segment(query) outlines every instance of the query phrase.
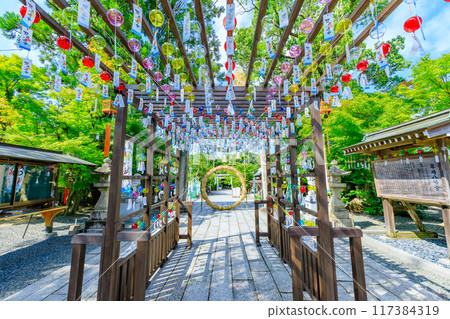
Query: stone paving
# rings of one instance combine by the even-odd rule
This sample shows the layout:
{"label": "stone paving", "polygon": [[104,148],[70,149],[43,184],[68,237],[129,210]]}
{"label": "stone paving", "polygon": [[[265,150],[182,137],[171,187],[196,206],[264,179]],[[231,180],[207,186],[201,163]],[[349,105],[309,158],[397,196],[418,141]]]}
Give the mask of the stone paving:
{"label": "stone paving", "polygon": [[[265,237],[261,237],[261,247],[256,247],[254,233],[254,203],[249,198],[247,211],[245,202],[233,211],[214,211],[203,202],[203,210],[199,201],[194,202],[193,217],[193,246],[186,250],[186,241],[181,239],[177,248],[172,251],[164,267],[158,270],[152,278],[146,293],[146,300],[271,300],[288,301],[292,300],[291,272],[289,267],[277,258],[277,251],[270,245]],[[364,247],[364,257],[367,287],[369,300],[450,300],[450,281],[408,268],[397,261],[391,260]],[[4,300],[66,300],[70,265],[67,265]],[[335,240],[339,300],[353,300],[353,289],[348,240]],[[96,294],[100,253],[100,246],[90,252],[86,257],[86,261],[82,300],[96,300]],[[233,202],[230,191],[219,191],[210,196],[212,201],[218,204]],[[266,231],[266,215],[261,211],[260,226],[262,232]],[[186,233],[186,216],[182,216],[180,233]],[[309,298],[305,292],[305,299]]]}

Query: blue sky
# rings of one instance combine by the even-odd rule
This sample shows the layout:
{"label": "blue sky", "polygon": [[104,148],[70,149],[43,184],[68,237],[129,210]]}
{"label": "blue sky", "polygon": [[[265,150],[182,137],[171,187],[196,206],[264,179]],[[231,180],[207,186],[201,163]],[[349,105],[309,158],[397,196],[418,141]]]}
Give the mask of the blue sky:
{"label": "blue sky", "polygon": [[[418,34],[426,53],[428,53],[435,59],[443,54],[450,52],[450,32],[448,31],[450,26],[450,4],[442,0],[417,0],[417,14],[423,18],[423,28],[426,40],[423,40],[420,31]],[[406,37],[406,46],[402,53],[406,59],[415,62],[421,57],[419,56],[411,56],[410,52],[412,45],[412,40],[411,35],[406,33],[403,29],[403,24],[410,16],[409,4],[402,3],[384,23],[387,27],[387,31],[384,40],[388,40],[395,37],[399,34]],[[8,49],[16,49],[14,42],[0,35],[0,53],[8,55],[14,53],[24,57],[28,53],[25,51],[2,51]],[[0,14],[2,15],[7,11],[19,12],[19,10],[22,5],[18,0],[1,1],[0,8]],[[252,12],[241,15],[237,14],[237,27],[245,27],[251,25]],[[224,15],[215,21],[215,25],[219,39],[224,41],[226,36],[226,32],[223,27],[222,22]],[[30,52],[30,58],[37,62],[37,52]],[[374,40],[370,39],[365,40],[369,46],[373,46]],[[222,63],[226,60],[225,53],[222,46]],[[35,0],[35,2],[42,6],[44,5],[44,0]],[[236,12],[239,12],[241,8],[237,7]],[[416,9],[412,8],[413,15]]]}

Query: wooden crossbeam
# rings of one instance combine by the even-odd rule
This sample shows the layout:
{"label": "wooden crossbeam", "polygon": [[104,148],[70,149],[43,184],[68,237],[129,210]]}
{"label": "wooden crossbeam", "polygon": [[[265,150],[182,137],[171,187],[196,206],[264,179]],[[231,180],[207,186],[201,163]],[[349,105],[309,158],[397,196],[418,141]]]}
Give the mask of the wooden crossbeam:
{"label": "wooden crossbeam", "polygon": [[[391,0],[386,6],[379,14],[376,18],[379,24],[384,21],[403,1],[401,0]],[[351,47],[356,47],[362,44],[364,40],[368,37],[370,33],[370,29],[374,26],[374,21],[371,22],[358,36],[351,45]],[[346,60],[346,53],[344,52],[333,62],[332,67]],[[319,79],[323,78],[323,74]]]}
{"label": "wooden crossbeam", "polygon": [[273,58],[267,73],[263,86],[267,87],[270,79],[272,76],[274,70],[281,55],[286,43],[296,21],[299,13],[304,2],[304,0],[297,0],[291,9],[291,13],[289,17],[289,22],[287,28],[286,26],[282,35],[276,51],[276,56]]}
{"label": "wooden crossbeam", "polygon": [[[146,17],[147,16],[143,15],[142,23],[142,27],[144,32],[150,41],[152,41],[154,34],[152,30],[151,29],[150,23]],[[167,65],[168,61],[166,57],[162,52],[161,46],[159,42],[157,42],[157,46],[158,50],[160,53],[160,58],[163,65]],[[136,0],[127,0],[128,3],[131,9],[133,9],[133,4],[137,4]],[[171,76],[172,80],[174,78],[174,74],[172,68],[171,70]]]}
{"label": "wooden crossbeam", "polygon": [[[96,35],[97,35],[97,32],[91,28],[86,28],[80,25],[80,27],[87,36],[91,38]],[[62,10],[70,6],[67,1],[63,0],[53,0],[54,3]],[[109,57],[113,57],[114,56],[114,52],[110,46],[106,45],[104,49],[104,51]],[[130,73],[130,69],[126,63],[122,64],[122,68],[126,73]],[[135,80],[139,83],[143,82],[138,78]]]}
{"label": "wooden crossbeam", "polygon": [[203,12],[201,0],[195,0],[195,8],[197,19],[199,22],[201,26],[201,39],[203,44],[206,49],[206,61],[210,72],[211,85],[213,89],[214,87],[214,79],[213,70],[212,68],[210,52],[208,42],[206,31],[206,27],[205,25]]}
{"label": "wooden crossbeam", "polygon": [[[331,0],[331,2],[326,5],[318,18],[315,22],[313,29],[309,34],[305,42],[306,43],[312,43],[315,39],[320,31],[323,25],[323,16],[328,13],[328,12],[333,10],[339,1],[340,0]],[[287,74],[285,79],[289,79],[292,75],[293,71],[292,67]],[[297,57],[295,60],[296,65],[299,61],[297,60],[301,57]],[[303,44],[301,52],[303,53],[305,48]]]}
{"label": "wooden crossbeam", "polygon": [[[356,7],[351,13],[348,17],[352,22],[354,24],[357,20],[364,12],[369,6],[370,4],[370,0],[361,0]],[[336,34],[333,40],[329,41],[332,48],[334,48],[343,37],[343,34]],[[316,61],[317,64],[319,64],[324,60],[326,56],[320,55],[319,56]],[[307,71],[305,75],[307,77],[311,76],[311,72]]]}
{"label": "wooden crossbeam", "polygon": [[[144,66],[142,57],[137,53],[132,52],[128,46],[128,39],[124,32],[119,28],[115,28],[109,21],[107,17],[107,11],[106,9],[100,1],[101,0],[89,0],[92,6],[98,14],[111,30],[115,30],[117,37],[126,49],[135,59],[137,63],[139,63],[144,70],[146,70]],[[148,71],[149,75],[154,79],[153,72],[149,70]]]}
{"label": "wooden crossbeam", "polygon": [[257,53],[257,46],[261,36],[262,28],[262,20],[266,13],[268,5],[268,0],[261,0],[257,19],[256,24],[255,32],[253,40],[252,48],[252,52],[250,58],[245,86],[245,87],[249,88],[250,78],[253,71],[254,63],[256,59]]}
{"label": "wooden crossbeam", "polygon": [[191,82],[194,87],[198,86],[196,81],[194,73],[188,57],[184,47],[180,32],[179,33],[178,27],[175,21],[175,17],[171,6],[168,0],[161,0],[161,4],[165,13],[166,17],[169,21],[169,25],[173,34],[181,55],[184,61],[184,63],[188,71]]}

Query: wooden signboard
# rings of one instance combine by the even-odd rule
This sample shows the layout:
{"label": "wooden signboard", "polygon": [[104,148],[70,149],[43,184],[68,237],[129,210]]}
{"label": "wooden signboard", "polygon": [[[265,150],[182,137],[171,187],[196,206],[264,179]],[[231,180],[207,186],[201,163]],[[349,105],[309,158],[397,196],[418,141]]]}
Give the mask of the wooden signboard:
{"label": "wooden signboard", "polygon": [[441,164],[436,158],[434,154],[422,154],[422,156],[417,155],[406,157],[381,160],[372,162],[372,169],[374,174],[375,184],[378,196],[383,198],[418,203],[438,205],[449,205],[448,181],[443,176]]}

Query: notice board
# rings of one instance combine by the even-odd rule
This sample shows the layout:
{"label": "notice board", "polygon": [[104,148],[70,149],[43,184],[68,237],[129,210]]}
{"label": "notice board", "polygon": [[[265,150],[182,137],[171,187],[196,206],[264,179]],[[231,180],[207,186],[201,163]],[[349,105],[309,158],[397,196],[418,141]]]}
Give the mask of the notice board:
{"label": "notice board", "polygon": [[440,205],[449,205],[448,192],[448,182],[442,176],[441,162],[437,161],[434,154],[422,154],[422,156],[417,155],[399,158],[395,158],[383,160],[379,160],[372,162],[372,167],[377,193],[379,197],[416,203]]}

